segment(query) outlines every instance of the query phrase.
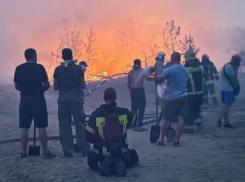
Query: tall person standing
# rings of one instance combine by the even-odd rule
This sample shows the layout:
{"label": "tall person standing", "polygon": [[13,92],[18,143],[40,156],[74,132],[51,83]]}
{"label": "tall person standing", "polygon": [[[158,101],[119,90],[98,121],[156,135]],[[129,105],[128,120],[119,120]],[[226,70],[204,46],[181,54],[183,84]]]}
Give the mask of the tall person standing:
{"label": "tall person standing", "polygon": [[59,91],[58,106],[58,114],[60,135],[64,156],[69,158],[73,158],[73,152],[74,148],[73,143],[73,136],[71,126],[71,117],[73,116],[75,123],[77,138],[79,147],[83,155],[87,156],[90,150],[90,146],[85,137],[85,128],[84,117],[83,102],[81,99],[81,89],[83,89],[87,86],[84,78],[84,74],[80,66],[74,64],[78,61],[73,60],[73,54],[71,49],[66,48],[62,50],[62,57],[64,61],[55,69],[54,76],[54,87],[55,91]]}
{"label": "tall person standing", "polygon": [[47,74],[45,68],[41,64],[37,64],[37,55],[36,50],[30,48],[25,51],[24,56],[25,54],[26,63],[20,65],[16,68],[14,78],[15,86],[16,90],[20,91],[21,97],[19,109],[19,126],[21,130],[21,144],[22,150],[21,157],[24,158],[28,156],[27,154],[28,138],[29,129],[31,126],[33,118],[35,123],[35,124],[39,131],[39,136],[43,151],[44,156],[51,158],[55,156],[48,150],[47,143],[47,136],[46,127],[48,127],[48,115],[46,103],[44,95],[44,92],[50,88],[50,83],[49,83]]}
{"label": "tall person standing", "polygon": [[180,64],[181,60],[181,54],[177,52],[174,52],[171,56],[171,61],[173,65],[170,67],[164,70],[164,71],[160,77],[158,75],[155,79],[157,83],[160,82],[166,81],[167,83],[167,96],[165,100],[163,102],[163,116],[161,120],[160,126],[161,130],[161,138],[156,144],[160,146],[164,146],[164,139],[167,129],[167,125],[170,119],[174,116],[176,116],[178,121],[177,131],[177,135],[175,139],[174,146],[178,147],[180,145],[179,141],[181,136],[184,129],[184,118],[182,118],[186,115],[187,109],[187,83],[189,79],[188,72],[188,71],[185,67]]}
{"label": "tall person standing", "polygon": [[145,113],[146,101],[144,86],[144,79],[151,81],[152,79],[144,74],[144,72],[142,68],[141,67],[141,60],[137,59],[134,61],[133,69],[129,72],[128,77],[128,87],[130,91],[131,95],[131,111],[137,115],[137,126],[134,127],[134,131],[143,132],[149,130],[147,129],[142,127],[144,114]]}
{"label": "tall person standing", "polygon": [[[223,68],[221,73],[222,83],[222,87],[221,91],[223,106],[222,108],[220,117],[218,121],[218,125],[219,127],[224,126],[222,127],[229,128],[234,128],[234,127],[229,121],[229,115],[230,109],[233,103],[236,101],[235,96],[239,94],[240,90],[240,87],[238,77],[238,70],[240,66],[241,59],[240,56],[236,55],[234,55],[231,60],[230,63],[225,64]],[[222,119],[224,119],[224,121],[223,126],[222,123]]]}

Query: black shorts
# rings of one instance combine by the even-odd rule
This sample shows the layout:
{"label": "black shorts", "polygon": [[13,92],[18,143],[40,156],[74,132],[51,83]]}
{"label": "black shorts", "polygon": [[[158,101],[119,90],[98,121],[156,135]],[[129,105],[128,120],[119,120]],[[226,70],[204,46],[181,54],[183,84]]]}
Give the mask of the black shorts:
{"label": "black shorts", "polygon": [[22,128],[30,128],[32,123],[33,118],[37,128],[46,128],[48,125],[48,117],[46,101],[44,97],[22,97],[20,102],[19,111],[19,127]]}
{"label": "black shorts", "polygon": [[163,118],[167,120],[168,121],[174,117],[172,116],[179,116],[183,117],[187,115],[187,96],[185,96],[180,98],[172,100],[164,100],[163,103]]}

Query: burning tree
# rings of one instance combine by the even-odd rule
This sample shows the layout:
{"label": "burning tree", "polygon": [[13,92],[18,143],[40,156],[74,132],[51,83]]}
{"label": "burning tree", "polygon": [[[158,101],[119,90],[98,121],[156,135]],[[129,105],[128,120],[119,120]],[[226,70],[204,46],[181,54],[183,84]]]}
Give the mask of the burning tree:
{"label": "burning tree", "polygon": [[81,33],[77,28],[75,22],[74,25],[70,24],[67,20],[64,19],[61,21],[62,31],[59,35],[59,40],[60,40],[58,48],[53,52],[51,52],[51,62],[49,66],[48,71],[48,73],[54,61],[56,63],[56,67],[60,62],[62,57],[61,54],[62,49],[66,47],[71,48],[73,52],[73,56],[78,59],[81,59],[82,53],[82,46],[81,48],[82,42]]}
{"label": "burning tree", "polygon": [[147,51],[143,51],[144,55],[145,67],[146,67],[150,66],[154,64],[155,58],[157,54],[158,48],[159,50],[159,46],[156,44],[149,46],[149,51],[145,52]]}
{"label": "burning tree", "polygon": [[98,59],[96,58],[97,56],[97,48],[94,47],[94,44],[96,40],[96,36],[94,32],[92,26],[87,34],[86,32],[86,38],[85,42],[83,39],[82,43],[84,52],[83,57],[83,59],[87,61],[89,65],[90,64],[98,63]]}
{"label": "burning tree", "polygon": [[49,71],[51,67],[54,62],[56,63],[56,66],[60,64],[61,58],[61,52],[63,48],[67,47],[72,49],[73,53],[73,57],[80,60],[86,60],[88,64],[92,64],[97,63],[97,58],[96,60],[97,52],[97,48],[94,47],[94,43],[96,40],[96,36],[92,28],[91,27],[88,33],[86,33],[84,40],[82,37],[81,31],[77,28],[76,23],[72,24],[68,21],[66,20],[62,20],[61,24],[62,28],[62,32],[59,35],[59,41],[60,41],[57,49],[53,52],[51,52],[51,62],[49,66],[48,71]]}
{"label": "burning tree", "polygon": [[167,22],[165,27],[162,32],[163,42],[162,41],[163,48],[167,55],[169,56],[174,52],[179,52],[183,54],[187,51],[190,50],[194,51],[196,54],[201,50],[195,46],[194,38],[190,35],[185,35],[184,39],[182,40],[181,41],[180,35],[181,27],[175,25],[175,21],[173,20],[169,20],[171,21]]}

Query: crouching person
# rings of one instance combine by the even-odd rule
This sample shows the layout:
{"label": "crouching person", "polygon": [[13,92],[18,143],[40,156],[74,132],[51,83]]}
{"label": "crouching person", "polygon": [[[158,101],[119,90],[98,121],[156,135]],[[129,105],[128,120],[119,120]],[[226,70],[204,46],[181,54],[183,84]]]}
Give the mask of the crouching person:
{"label": "crouching person", "polygon": [[120,177],[124,177],[126,174],[126,169],[134,166],[139,161],[138,156],[135,150],[128,149],[127,136],[127,129],[134,126],[136,118],[135,114],[124,108],[117,107],[116,100],[116,91],[112,88],[107,88],[104,93],[104,98],[105,104],[96,109],[91,115],[87,124],[86,129],[86,137],[88,142],[94,144],[93,148],[89,154],[88,159],[88,164],[91,169],[96,170],[100,172],[102,176],[108,176],[112,174],[116,174]]}

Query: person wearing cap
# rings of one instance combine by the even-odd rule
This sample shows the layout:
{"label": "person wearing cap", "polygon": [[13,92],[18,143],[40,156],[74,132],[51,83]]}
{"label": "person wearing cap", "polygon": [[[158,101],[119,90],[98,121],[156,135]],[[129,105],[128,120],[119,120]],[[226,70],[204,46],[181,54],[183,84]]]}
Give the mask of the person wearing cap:
{"label": "person wearing cap", "polygon": [[213,62],[211,62],[208,55],[206,54],[205,53],[202,57],[202,61],[201,63],[204,69],[204,78],[205,80],[204,89],[203,104],[207,105],[208,103],[208,97],[209,93],[210,93],[212,100],[212,101],[216,107],[218,105],[218,101],[216,95],[214,85],[214,80],[215,78],[217,82],[219,80],[219,76],[216,68]]}
{"label": "person wearing cap", "polygon": [[[85,61],[81,61],[79,64],[82,69],[82,72],[85,74],[87,67],[89,67]],[[84,96],[85,96],[83,89],[81,92],[81,98],[84,104]],[[86,90],[88,94],[91,94],[90,88],[89,90],[86,84],[86,88],[84,90]]]}
{"label": "person wearing cap", "polygon": [[141,132],[149,130],[142,127],[143,122],[143,118],[145,111],[146,104],[146,100],[144,86],[144,78],[149,81],[154,80],[144,74],[144,70],[141,67],[141,60],[135,58],[133,68],[129,73],[128,76],[128,87],[130,91],[131,95],[131,110],[138,116],[137,119],[137,126],[135,126],[133,130],[136,131]]}
{"label": "person wearing cap", "polygon": [[161,51],[157,53],[157,57],[155,58],[156,62],[154,66],[155,76],[156,77],[154,78],[159,77],[161,76],[164,69],[164,63],[166,54],[163,52]]}
{"label": "person wearing cap", "polygon": [[185,66],[188,70],[189,74],[189,80],[187,86],[187,90],[188,98],[187,96],[188,104],[188,113],[184,120],[185,122],[185,132],[188,133],[194,133],[194,125],[201,125],[202,123],[202,119],[200,114],[203,96],[204,84],[203,85],[204,77],[204,71],[203,67],[200,62],[196,57],[196,54],[192,51],[187,51],[185,54]]}
{"label": "person wearing cap", "polygon": [[68,158],[72,158],[73,156],[74,145],[73,144],[73,137],[71,125],[71,115],[74,118],[78,145],[83,155],[87,156],[90,150],[90,146],[85,137],[85,130],[84,117],[83,104],[81,100],[81,89],[83,89],[87,86],[84,78],[84,74],[80,66],[76,65],[77,60],[74,60],[72,50],[68,48],[62,49],[62,57],[64,61],[55,69],[54,76],[54,90],[59,91],[58,106],[58,112],[59,126],[60,138],[63,150],[64,156]]}

